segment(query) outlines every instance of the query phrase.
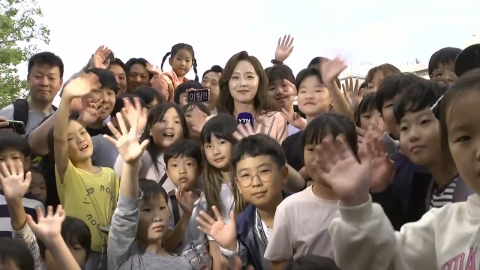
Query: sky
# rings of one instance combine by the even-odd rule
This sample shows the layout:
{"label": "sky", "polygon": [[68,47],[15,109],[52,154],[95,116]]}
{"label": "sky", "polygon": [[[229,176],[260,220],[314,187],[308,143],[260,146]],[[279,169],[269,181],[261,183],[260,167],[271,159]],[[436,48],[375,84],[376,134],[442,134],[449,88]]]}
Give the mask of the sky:
{"label": "sky", "polygon": [[[295,39],[293,53],[286,62],[296,74],[308,64],[313,57],[319,56],[334,57],[338,55],[346,57],[349,62],[369,62],[374,64],[391,63],[401,68],[417,58],[426,65],[432,53],[443,47],[451,46],[463,48],[466,42],[480,27],[480,0],[405,0],[401,1],[371,0],[338,0],[334,1],[316,0],[184,0],[180,1],[148,0],[125,1],[111,0],[36,0],[43,11],[44,18],[38,21],[47,25],[51,32],[49,45],[39,44],[39,49],[53,52],[62,58],[65,66],[65,79],[82,68],[99,45],[107,45],[124,63],[131,57],[142,57],[159,66],[163,57],[175,43],[187,43],[193,46],[198,65],[199,76],[213,65],[224,66],[232,55],[244,50],[258,58],[264,67],[271,65],[278,39],[285,34],[291,34]],[[22,76],[26,76],[26,63],[19,67]],[[193,69],[186,77],[194,79]],[[353,73],[365,73],[365,70],[353,70]],[[165,71],[171,70],[167,62],[164,67]]]}

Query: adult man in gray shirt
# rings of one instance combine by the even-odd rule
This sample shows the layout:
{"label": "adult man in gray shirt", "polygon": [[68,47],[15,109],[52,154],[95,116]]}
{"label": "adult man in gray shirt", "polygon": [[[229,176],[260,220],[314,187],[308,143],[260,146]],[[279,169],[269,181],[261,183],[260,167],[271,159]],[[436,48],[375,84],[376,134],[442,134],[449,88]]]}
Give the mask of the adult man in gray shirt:
{"label": "adult man in gray shirt", "polygon": [[[43,119],[54,112],[54,108],[52,104],[54,98],[62,86],[63,80],[64,67],[63,62],[60,57],[50,52],[42,52],[34,55],[29,59],[27,80],[30,91],[30,97],[26,100],[19,100],[5,107],[0,110],[0,115],[7,120],[15,120],[24,122],[27,134],[41,123]],[[18,115],[28,115],[27,119],[18,119]],[[25,110],[24,112],[14,111],[16,110]]]}

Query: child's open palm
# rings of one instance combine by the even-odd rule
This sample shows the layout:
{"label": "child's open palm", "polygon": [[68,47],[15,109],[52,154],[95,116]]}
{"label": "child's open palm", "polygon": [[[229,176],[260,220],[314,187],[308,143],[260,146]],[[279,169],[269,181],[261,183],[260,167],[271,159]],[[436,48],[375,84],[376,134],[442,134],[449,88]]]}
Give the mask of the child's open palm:
{"label": "child's open palm", "polygon": [[258,130],[254,130],[251,124],[240,124],[238,125],[237,126],[237,131],[234,132],[233,135],[237,141],[239,141],[250,136],[260,133],[260,127],[258,124],[257,129]]}
{"label": "child's open palm", "polygon": [[[121,113],[117,113],[117,120],[120,128],[120,132],[110,123],[107,124],[112,133],[115,138],[104,134],[104,137],[116,146],[120,154],[125,162],[130,163],[137,161],[141,156],[145,150],[149,142],[148,140],[144,140],[141,144],[138,141],[137,135],[139,131],[138,126],[140,115],[140,113],[136,113],[130,112],[130,115],[127,116],[129,120],[130,128],[128,131],[127,126],[123,118]],[[141,111],[141,107],[139,104],[140,108],[136,108]]]}
{"label": "child's open palm", "polygon": [[29,214],[27,217],[27,221],[29,226],[36,236],[44,243],[52,240],[58,237],[62,237],[61,234],[61,228],[62,224],[65,219],[66,215],[62,205],[58,205],[55,213],[54,214],[52,206],[48,206],[47,215],[45,216],[41,208],[37,208],[38,223],[37,224]]}
{"label": "child's open palm", "polygon": [[325,84],[334,82],[335,79],[339,77],[339,76],[348,66],[345,62],[344,60],[339,57],[337,57],[332,60],[321,63],[320,67],[322,76],[322,79]]}
{"label": "child's open palm", "polygon": [[230,219],[228,224],[225,223],[223,217],[215,206],[213,206],[212,209],[215,215],[216,221],[212,218],[206,213],[202,211],[199,213],[200,217],[195,218],[199,224],[198,229],[206,234],[211,236],[219,245],[225,248],[235,243],[237,234],[236,229],[235,218],[232,210],[230,213]]}
{"label": "child's open palm", "polygon": [[76,97],[81,97],[89,93],[93,89],[100,89],[101,85],[97,76],[94,73],[91,72],[87,73],[83,73],[68,82],[64,89],[65,94],[71,98]]}
{"label": "child's open palm", "polygon": [[22,198],[28,191],[31,181],[31,173],[29,172],[24,176],[23,164],[18,159],[17,161],[9,162],[8,163],[2,162],[0,164],[0,182],[6,199],[15,199]]}
{"label": "child's open palm", "polygon": [[321,178],[328,183],[336,194],[341,198],[342,202],[351,205],[355,205],[363,203],[368,200],[369,192],[371,181],[371,169],[370,154],[361,158],[361,163],[359,163],[346,141],[343,135],[339,135],[334,139],[330,134],[315,148],[317,155],[314,161],[314,167]]}

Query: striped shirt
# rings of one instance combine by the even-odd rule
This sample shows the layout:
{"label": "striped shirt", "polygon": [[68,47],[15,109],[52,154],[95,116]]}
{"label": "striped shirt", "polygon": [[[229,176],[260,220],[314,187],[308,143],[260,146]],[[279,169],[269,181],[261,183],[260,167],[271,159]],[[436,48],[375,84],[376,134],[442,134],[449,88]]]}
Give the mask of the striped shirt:
{"label": "striped shirt", "polygon": [[[2,191],[0,189],[0,237],[5,237],[12,238],[12,231],[10,215],[8,209],[5,198]],[[31,215],[34,220],[37,221],[37,217],[36,210],[37,207],[41,207],[44,212],[44,207],[42,203],[31,193],[26,193],[22,201],[25,211],[27,215]]]}
{"label": "striped shirt", "polygon": [[448,204],[453,202],[453,196],[457,181],[456,177],[449,185],[444,188],[440,188],[436,187],[434,188],[430,202],[430,209],[433,208],[440,208]]}
{"label": "striped shirt", "polygon": [[40,251],[39,246],[38,246],[36,237],[27,223],[26,223],[24,227],[24,228],[19,231],[13,231],[13,238],[18,240],[26,245],[29,249],[34,259],[35,266],[35,270],[42,270],[43,268],[40,258]]}

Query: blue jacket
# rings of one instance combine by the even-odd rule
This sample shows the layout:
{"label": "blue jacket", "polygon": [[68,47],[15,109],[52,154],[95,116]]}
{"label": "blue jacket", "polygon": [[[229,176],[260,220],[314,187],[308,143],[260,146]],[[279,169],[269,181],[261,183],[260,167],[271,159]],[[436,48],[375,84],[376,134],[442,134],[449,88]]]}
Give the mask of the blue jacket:
{"label": "blue jacket", "polygon": [[[250,205],[238,216],[236,220],[237,236],[237,240],[239,243],[239,255],[245,267],[249,265],[253,266],[255,270],[268,270],[269,268],[265,269],[263,264],[268,263],[264,258],[265,249],[260,241],[257,237],[255,231],[255,216],[256,208],[254,205]],[[284,198],[288,197],[292,193],[282,192]]]}

